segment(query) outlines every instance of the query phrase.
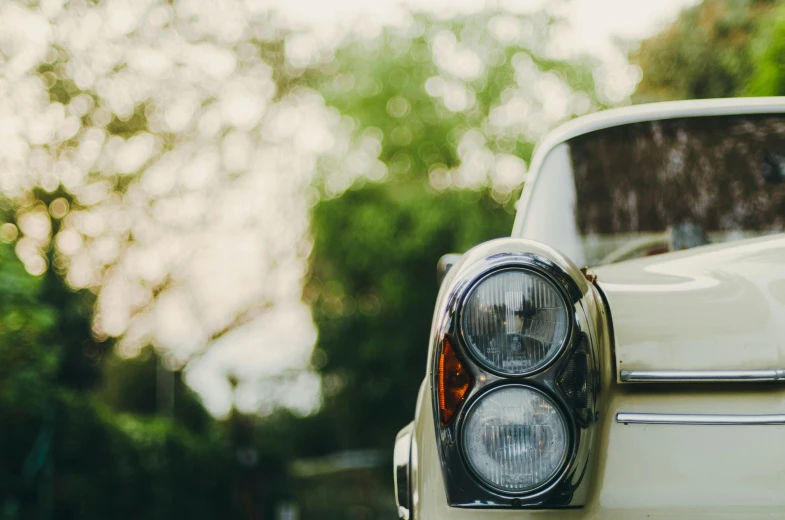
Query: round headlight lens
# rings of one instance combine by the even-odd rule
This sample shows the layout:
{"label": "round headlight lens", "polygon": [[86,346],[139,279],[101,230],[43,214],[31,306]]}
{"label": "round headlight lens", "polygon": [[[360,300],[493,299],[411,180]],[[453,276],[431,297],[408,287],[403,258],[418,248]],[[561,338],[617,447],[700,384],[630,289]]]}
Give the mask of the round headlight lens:
{"label": "round headlight lens", "polygon": [[508,492],[524,492],[532,490],[548,482],[562,467],[567,455],[568,443],[567,425],[564,416],[550,399],[538,391],[529,388],[516,387],[502,387],[483,396],[470,410],[464,424],[463,439],[467,460],[474,472],[491,487]]}
{"label": "round headlight lens", "polygon": [[462,328],[465,341],[483,364],[490,368],[509,375],[518,375],[531,372],[545,365],[557,355],[567,336],[569,328],[569,319],[565,303],[556,287],[546,278],[534,272],[520,269],[506,269],[492,274],[484,279],[472,290],[464,304],[462,314]]}

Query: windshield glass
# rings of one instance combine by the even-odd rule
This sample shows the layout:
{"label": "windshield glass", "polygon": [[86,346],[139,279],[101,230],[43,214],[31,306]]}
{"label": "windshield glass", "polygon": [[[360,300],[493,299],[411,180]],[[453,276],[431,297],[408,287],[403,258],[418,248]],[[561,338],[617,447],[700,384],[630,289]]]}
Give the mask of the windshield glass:
{"label": "windshield glass", "polygon": [[785,116],[778,114],[684,118],[622,125],[576,137],[554,148],[544,162],[526,208],[520,235],[547,243],[561,250],[580,265],[596,265],[781,231],[785,228]]}

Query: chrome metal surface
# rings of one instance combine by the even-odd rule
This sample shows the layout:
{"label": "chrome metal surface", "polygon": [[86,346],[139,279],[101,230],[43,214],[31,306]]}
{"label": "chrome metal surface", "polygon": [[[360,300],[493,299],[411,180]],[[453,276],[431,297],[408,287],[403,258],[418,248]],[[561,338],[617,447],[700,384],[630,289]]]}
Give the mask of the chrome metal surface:
{"label": "chrome metal surface", "polygon": [[413,423],[410,423],[398,432],[396,438],[394,448],[394,483],[396,504],[399,518],[405,520],[410,520],[411,496],[410,467],[411,447]]}
{"label": "chrome metal surface", "polygon": [[756,370],[624,370],[620,371],[620,381],[625,382],[652,383],[720,383],[785,382],[785,369],[758,369]]}
{"label": "chrome metal surface", "polygon": [[455,253],[450,253],[442,256],[439,260],[437,264],[437,277],[438,283],[440,286],[448,272],[461,258],[461,254]]}
{"label": "chrome metal surface", "polygon": [[[521,239],[505,238],[485,243],[467,252],[447,273],[437,302],[429,354],[434,426],[447,503],[450,507],[489,509],[546,509],[583,506],[587,500],[590,483],[586,475],[590,455],[595,448],[596,417],[598,412],[599,356],[596,331],[589,305],[597,305],[592,288],[578,268],[563,255],[543,244]],[[462,430],[468,411],[475,399],[485,392],[506,384],[526,384],[537,388],[554,400],[566,413],[570,445],[562,467],[542,486],[527,492],[513,492],[494,489],[476,477],[466,463],[462,445]],[[465,341],[461,329],[461,312],[463,304],[478,280],[494,272],[517,268],[530,270],[544,277],[555,285],[569,310],[570,321],[568,337],[556,357],[535,371],[520,375],[510,376],[495,372],[480,363]],[[453,338],[453,347],[474,379],[474,383],[452,422],[445,426],[440,423],[437,383],[439,353],[444,337]],[[587,410],[582,410],[589,420],[578,420],[578,412],[556,380],[584,340],[588,346],[586,353]]]}
{"label": "chrome metal surface", "polygon": [[665,424],[688,425],[785,425],[785,414],[744,415],[722,414],[674,414],[652,413],[618,413],[616,419],[618,423],[631,424]]}

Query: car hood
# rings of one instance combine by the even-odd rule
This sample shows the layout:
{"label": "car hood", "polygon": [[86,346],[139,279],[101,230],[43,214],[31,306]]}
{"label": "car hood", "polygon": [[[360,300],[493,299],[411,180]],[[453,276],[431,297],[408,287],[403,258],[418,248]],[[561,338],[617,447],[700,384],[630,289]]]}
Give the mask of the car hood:
{"label": "car hood", "polygon": [[591,270],[598,275],[597,284],[607,300],[613,326],[617,375],[622,370],[696,370],[785,369],[785,233],[766,237],[708,246],[598,267]]}

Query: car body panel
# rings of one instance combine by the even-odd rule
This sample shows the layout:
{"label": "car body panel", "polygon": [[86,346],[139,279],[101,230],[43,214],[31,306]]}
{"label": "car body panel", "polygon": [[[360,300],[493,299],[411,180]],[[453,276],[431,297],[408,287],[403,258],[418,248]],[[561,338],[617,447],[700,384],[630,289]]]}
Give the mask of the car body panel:
{"label": "car body panel", "polygon": [[[630,384],[619,381],[620,370],[700,370],[785,369],[785,235],[778,235],[708,246],[593,268],[599,293],[606,302],[595,310],[602,371],[597,446],[585,477],[591,481],[585,506],[576,509],[516,510],[455,508],[448,506],[434,423],[432,374],[429,369],[419,392],[413,428],[411,472],[413,517],[417,520],[449,518],[456,519],[689,519],[783,518],[785,500],[785,425],[623,424],[616,420],[619,413],[700,414],[785,414],[785,385],[774,383],[684,383]],[[550,154],[566,140],[585,133],[622,124],[668,118],[759,113],[785,113],[785,98],[707,100],[647,105],[607,111],[566,123],[538,144],[515,223],[513,237],[541,240],[571,259],[570,244],[552,243],[547,237],[569,224],[542,219],[541,236],[528,234],[523,224],[545,160],[564,160]],[[462,264],[476,260],[470,250],[448,273],[437,301],[433,329],[445,313],[443,293]],[[434,354],[433,332],[429,347],[429,361]],[[537,194],[557,198],[559,193]]]}
{"label": "car body panel", "polygon": [[754,413],[785,414],[785,387],[748,385],[730,388],[707,387],[664,390],[661,386],[611,384],[605,389],[606,404],[600,418],[600,445],[590,478],[594,481],[586,507],[573,510],[482,510],[448,507],[436,445],[430,385],[426,381],[418,401],[414,440],[417,464],[413,485],[414,519],[526,519],[701,518],[724,519],[753,518],[781,518],[785,505],[785,468],[785,432],[781,426],[624,425],[616,422],[615,414],[628,411],[683,413]]}
{"label": "car body panel", "polygon": [[724,370],[785,368],[785,234],[771,236],[698,248],[598,267],[592,270],[598,275],[598,282],[612,310],[617,370]]}

